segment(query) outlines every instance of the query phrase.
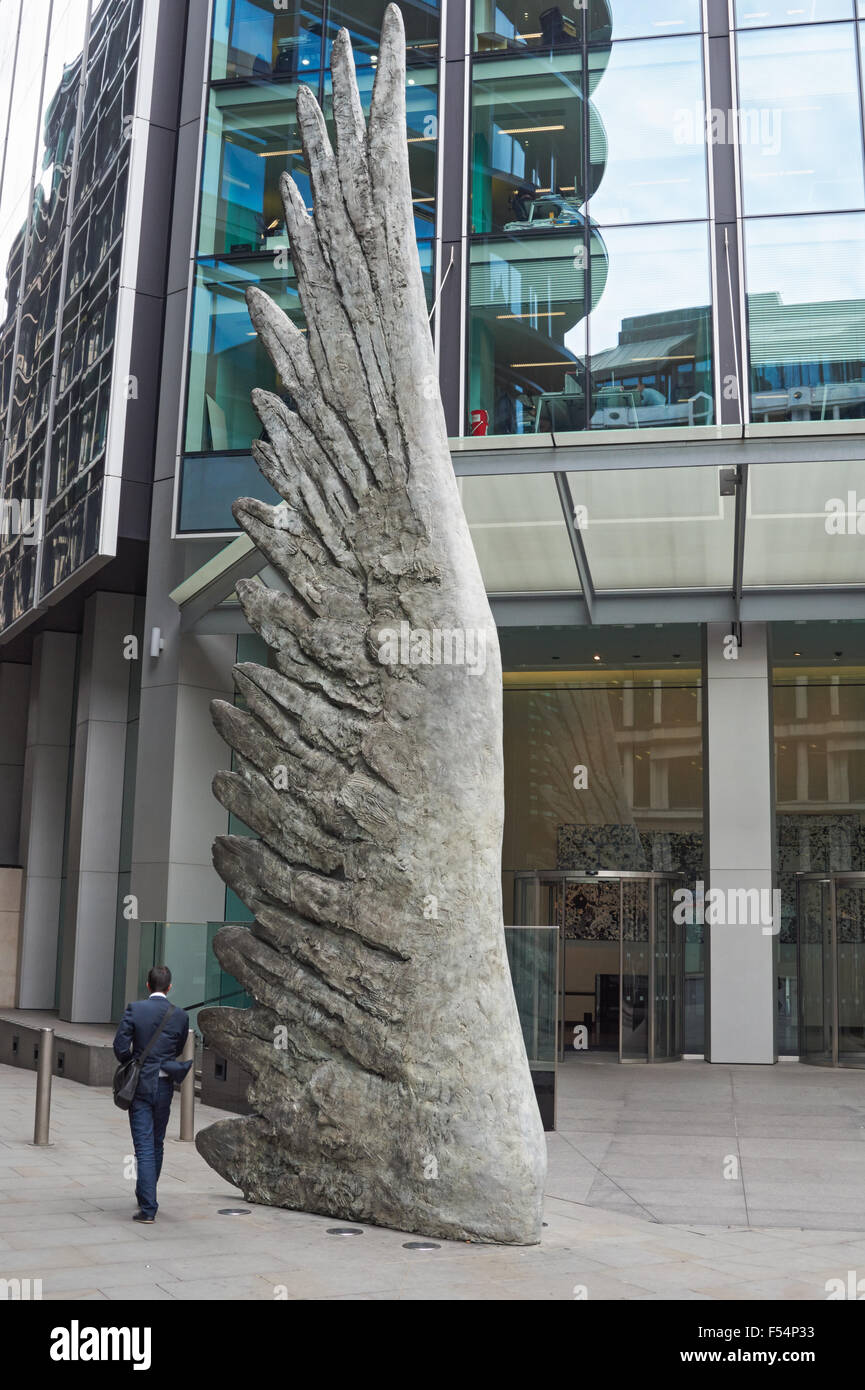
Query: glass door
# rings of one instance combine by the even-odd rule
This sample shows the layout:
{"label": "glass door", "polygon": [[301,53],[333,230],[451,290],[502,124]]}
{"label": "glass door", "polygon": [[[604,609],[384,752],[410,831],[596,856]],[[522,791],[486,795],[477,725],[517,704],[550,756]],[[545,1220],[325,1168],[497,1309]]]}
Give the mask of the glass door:
{"label": "glass door", "polygon": [[653,968],[652,992],[654,1015],[650,1044],[650,1061],[679,1059],[683,1050],[684,990],[684,925],[675,921],[673,893],[682,884],[666,879],[655,879],[652,886],[654,911],[652,960]]}
{"label": "glass door", "polygon": [[649,1061],[650,1025],[651,924],[650,920],[652,900],[651,881],[647,878],[622,878],[620,882],[621,907],[620,986],[619,1062]]}
{"label": "glass door", "polygon": [[834,917],[837,971],[837,1006],[835,1024],[837,1030],[836,1063],[842,1065],[865,1066],[865,883],[862,879],[837,876],[834,885]]}
{"label": "glass door", "polygon": [[799,1031],[799,1055],[806,1062],[828,1065],[834,1065],[835,1014],[832,915],[832,883],[828,877],[801,878],[797,880]]}
{"label": "glass door", "polygon": [[515,916],[517,924],[538,927],[558,926],[560,937],[560,963],[557,1044],[559,1060],[576,1053],[614,1053],[620,1062],[664,1061],[680,1058],[683,1046],[684,986],[684,927],[675,922],[673,895],[682,880],[673,874],[599,872],[595,874],[563,871],[515,874]]}

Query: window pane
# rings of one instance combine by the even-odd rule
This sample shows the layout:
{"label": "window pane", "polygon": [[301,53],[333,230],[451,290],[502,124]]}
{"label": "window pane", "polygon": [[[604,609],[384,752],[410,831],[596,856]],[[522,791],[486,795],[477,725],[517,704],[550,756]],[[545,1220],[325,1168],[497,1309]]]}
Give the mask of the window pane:
{"label": "window pane", "polygon": [[[28,219],[35,152],[38,139],[40,90],[45,56],[46,33],[50,10],[50,0],[29,0],[22,19],[8,127],[10,137],[7,144],[0,201],[0,317],[5,317],[7,308],[15,308],[22,264],[23,234]],[[7,275],[8,279],[9,303],[7,307]]]}
{"label": "window pane", "polygon": [[[332,43],[341,27],[349,29],[357,69],[374,65],[387,0],[375,0],[361,10],[357,5],[330,5],[325,27],[321,0],[299,0],[280,9],[273,0],[216,0],[214,15],[212,73],[214,80],[276,75],[295,80],[329,67]],[[405,27],[408,63],[429,61],[438,54],[439,8],[434,0],[419,5],[403,0],[400,4]]]}
{"label": "window pane", "polygon": [[199,253],[210,254],[269,251],[287,245],[279,183],[281,174],[286,171],[294,178],[309,207],[311,203],[310,187],[299,137],[295,110],[296,84],[265,83],[239,88],[211,89],[204,159]]}
{"label": "window pane", "polygon": [[589,84],[593,117],[590,132],[591,157],[599,172],[591,189],[590,213],[593,220],[604,224],[656,221],[705,217],[707,213],[706,148],[701,120],[703,96],[702,51],[699,37],[659,42],[627,43],[589,52]]}
{"label": "window pane", "polygon": [[[252,441],[261,437],[262,428],[249,397],[254,386],[273,391],[290,404],[290,400],[250,322],[245,293],[250,284],[262,287],[299,327],[305,326],[296,279],[287,254],[273,257],[247,257],[233,261],[225,259],[203,260],[197,268],[193,314],[185,449],[187,453],[221,453],[234,450],[248,450]],[[428,296],[432,279],[432,244],[428,241],[419,244],[421,264]]]}
{"label": "window pane", "polygon": [[510,231],[533,235],[551,227],[582,223],[579,210],[587,195],[603,174],[602,130],[592,144],[599,153],[587,186],[584,169],[584,102],[583,60],[578,53],[558,57],[530,57],[476,65],[472,90],[472,178],[471,231],[477,233]]}
{"label": "window pane", "polygon": [[303,73],[316,71],[322,66],[322,5],[314,0],[304,0],[284,9],[277,9],[272,0],[216,0],[214,12],[212,65],[212,79],[278,75],[296,79]]}
{"label": "window pane", "polygon": [[[582,38],[581,12],[577,9],[550,7],[546,0],[474,0],[475,47],[479,52],[547,50],[565,48],[580,43]],[[606,13],[606,6],[601,4],[602,13]]]}
{"label": "window pane", "polygon": [[857,490],[861,492],[863,467],[861,461],[846,460],[805,463],[761,464],[750,469],[744,576],[745,586],[808,586],[857,584],[862,582],[862,551],[865,516],[856,511]]}
{"label": "window pane", "polygon": [[[355,0],[332,0],[328,7],[326,65],[330,62],[330,47],[340,28],[345,27],[350,34],[357,70],[375,65],[381,29],[388,0],[367,0],[364,5],[357,4]],[[409,0],[400,0],[399,6],[404,22],[408,63],[424,63],[437,56],[439,45],[439,0],[428,0],[424,3],[413,3]]]}
{"label": "window pane", "polygon": [[720,497],[718,468],[705,466],[593,471],[570,475],[569,480],[575,507],[585,507],[582,533],[592,577],[597,590],[612,589],[727,588],[731,585],[734,537],[734,497]]}
{"label": "window pane", "polygon": [[580,591],[579,579],[565,524],[563,511],[552,474],[533,474],[527,475],[464,477],[458,480],[464,509],[487,592],[562,591]]}
{"label": "window pane", "polygon": [[644,0],[588,0],[587,4],[549,7],[548,0],[474,0],[475,46],[478,52],[506,51],[555,50],[579,44],[583,36],[583,27],[588,41],[605,43],[611,40],[697,32],[701,30],[701,0],[658,0],[650,5]]}
{"label": "window pane", "polygon": [[[474,434],[521,434],[555,429],[570,431],[586,428],[585,331],[586,298],[590,279],[595,303],[600,298],[606,277],[606,250],[599,236],[593,233],[587,258],[584,225],[567,235],[540,231],[535,237],[474,243],[471,248],[469,287],[469,352],[468,429]],[[591,276],[584,267],[591,261]]]}
{"label": "window pane", "polygon": [[[435,236],[436,165],[438,144],[438,117],[437,68],[416,66],[408,72],[406,87],[406,118],[410,176],[412,185],[416,235],[420,243]],[[369,118],[375,72],[373,67],[358,72],[358,85],[364,116]],[[324,79],[324,111],[333,143],[335,138],[331,112],[331,75],[327,73]]]}
{"label": "window pane", "polygon": [[701,32],[702,20],[700,0],[652,0],[651,4],[643,0],[596,0],[590,6],[588,13],[589,41],[604,41],[640,37],[668,36],[672,34]]}
{"label": "window pane", "polygon": [[188,452],[217,452],[248,449],[252,440],[261,437],[262,429],[249,398],[251,389],[258,386],[288,398],[250,321],[244,292],[251,285],[261,285],[299,327],[304,323],[293,269],[277,269],[271,257],[235,263],[219,260],[204,262],[197,268],[190,363],[186,448]]}
{"label": "window pane", "polygon": [[588,327],[591,375],[590,427],[595,428],[643,428],[713,424],[712,329],[708,236],[705,223],[634,228],[602,228],[597,234],[605,248],[607,272],[602,296],[591,314]]}
{"label": "window pane", "polygon": [[[808,0],[802,4],[791,4],[791,0],[736,0],[736,26],[740,28],[812,23],[816,22],[851,18],[851,0]],[[864,0],[858,0],[861,6]]]}
{"label": "window pane", "polygon": [[747,214],[795,212],[860,208],[864,202],[861,123],[853,25],[830,25],[817,28],[802,27],[741,34],[738,41],[741,112],[740,136],[744,209]]}
{"label": "window pane", "polygon": [[745,222],[752,417],[756,422],[791,420],[825,420],[858,418],[865,414],[865,262],[861,251],[865,237],[865,214],[853,214],[821,218],[763,219]]}

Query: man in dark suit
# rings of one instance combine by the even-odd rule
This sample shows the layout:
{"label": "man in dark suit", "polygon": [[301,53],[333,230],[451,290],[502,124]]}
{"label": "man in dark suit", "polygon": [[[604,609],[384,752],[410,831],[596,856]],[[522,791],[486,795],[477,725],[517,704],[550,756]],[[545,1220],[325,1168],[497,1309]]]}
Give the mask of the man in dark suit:
{"label": "man in dark suit", "polygon": [[184,1048],[189,1030],[189,1018],[185,1011],[168,1005],[167,996],[171,986],[171,973],[167,966],[154,966],[147,977],[149,998],[128,1004],[112,1045],[119,1063],[141,1055],[167,1013],[166,1022],[143,1064],[135,1097],[128,1112],[137,1165],[136,1199],[140,1209],[132,1219],[147,1224],[154,1223],[158,1206],[156,1189],[162,1166],[164,1139],[169,1117],[174,1085],[182,1081],[193,1063],[177,1061]]}

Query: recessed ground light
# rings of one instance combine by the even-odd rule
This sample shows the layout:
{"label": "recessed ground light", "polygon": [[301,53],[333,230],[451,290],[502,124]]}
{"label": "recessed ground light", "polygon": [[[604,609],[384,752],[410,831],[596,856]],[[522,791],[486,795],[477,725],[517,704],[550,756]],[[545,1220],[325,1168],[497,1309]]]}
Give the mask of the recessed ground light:
{"label": "recessed ground light", "polygon": [[218,1214],[230,1216],[243,1215],[251,1214],[250,1209],[218,1209]]}
{"label": "recessed ground light", "polygon": [[365,1232],[360,1228],[328,1228],[326,1232],[328,1235],[341,1236],[362,1236]]}
{"label": "recessed ground light", "polygon": [[794,657],[801,657],[801,652],[797,651],[793,653]]}
{"label": "recessed ground light", "polygon": [[427,1251],[437,1250],[441,1248],[438,1244],[431,1242],[409,1242],[403,1243],[403,1247],[410,1250]]}
{"label": "recessed ground light", "polygon": [[597,662],[601,662],[601,657],[598,653],[593,655],[593,660]]}

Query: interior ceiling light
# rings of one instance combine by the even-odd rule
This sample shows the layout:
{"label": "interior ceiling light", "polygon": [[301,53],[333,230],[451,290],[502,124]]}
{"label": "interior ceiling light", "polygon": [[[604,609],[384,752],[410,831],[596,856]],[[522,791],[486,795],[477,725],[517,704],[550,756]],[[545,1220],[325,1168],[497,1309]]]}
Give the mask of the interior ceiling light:
{"label": "interior ceiling light", "polygon": [[525,313],[515,314],[503,314],[497,315],[497,320],[508,320],[532,318],[565,316],[565,311],[544,311],[536,310]]}
{"label": "interior ceiling light", "polygon": [[284,150],[266,151],[259,152],[258,157],[265,158],[283,156],[299,155],[303,153],[301,149],[282,149]]}
{"label": "interior ceiling light", "polygon": [[565,129],[564,124],[554,124],[512,128],[502,128],[500,133],[511,135],[546,132],[557,131],[561,131]]}
{"label": "interior ceiling light", "polygon": [[579,364],[575,363],[576,362],[557,360],[542,362],[513,362],[508,365],[513,369],[522,368],[555,367],[575,367]]}

